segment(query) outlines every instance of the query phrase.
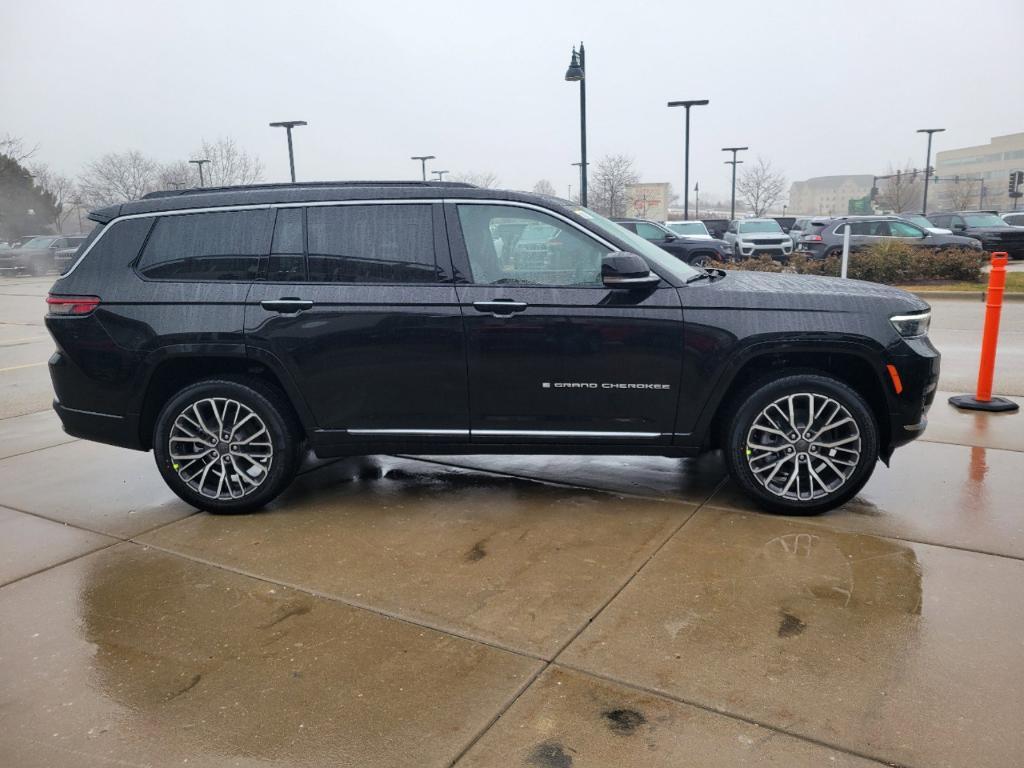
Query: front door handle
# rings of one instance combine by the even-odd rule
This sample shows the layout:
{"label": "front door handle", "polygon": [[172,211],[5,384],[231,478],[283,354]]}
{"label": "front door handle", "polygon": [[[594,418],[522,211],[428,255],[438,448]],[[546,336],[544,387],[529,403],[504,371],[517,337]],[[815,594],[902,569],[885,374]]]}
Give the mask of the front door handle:
{"label": "front door handle", "polygon": [[268,311],[284,313],[296,313],[313,308],[314,301],[308,300],[302,300],[297,298],[287,297],[276,300],[264,300],[260,302],[262,308]]}
{"label": "front door handle", "polygon": [[523,311],[528,307],[528,303],[510,300],[493,300],[491,301],[478,301],[473,303],[474,308],[479,312],[492,314],[496,316],[509,316],[515,313]]}

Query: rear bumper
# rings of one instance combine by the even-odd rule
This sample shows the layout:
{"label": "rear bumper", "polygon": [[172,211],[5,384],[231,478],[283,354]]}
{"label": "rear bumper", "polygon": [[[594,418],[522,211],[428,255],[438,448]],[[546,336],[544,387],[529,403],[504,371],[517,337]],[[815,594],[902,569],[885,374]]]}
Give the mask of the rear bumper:
{"label": "rear bumper", "polygon": [[145,450],[139,441],[138,416],[120,416],[68,408],[55,399],[52,405],[61,421],[64,430],[68,435],[84,439],[137,450]]}

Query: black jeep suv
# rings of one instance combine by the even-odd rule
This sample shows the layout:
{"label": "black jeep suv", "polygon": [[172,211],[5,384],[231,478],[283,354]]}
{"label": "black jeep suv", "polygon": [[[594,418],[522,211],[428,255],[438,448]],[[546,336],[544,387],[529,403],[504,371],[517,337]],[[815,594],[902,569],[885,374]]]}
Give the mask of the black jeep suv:
{"label": "black jeep suv", "polygon": [[1010,225],[993,211],[958,211],[947,213],[929,213],[928,217],[936,227],[948,228],[955,234],[974,239],[979,242],[986,252],[1006,252],[1011,259],[1024,259],[1024,228]]}
{"label": "black jeep suv", "polygon": [[71,435],[155,453],[158,470],[181,499],[210,512],[245,512],[266,504],[288,485],[307,446],[322,457],[388,452],[412,453],[640,454],[682,457],[721,447],[737,484],[769,509],[798,514],[821,512],[847,500],[865,484],[876,462],[921,433],[935,391],[940,357],[927,338],[929,306],[904,291],[857,281],[693,268],[592,211],[561,199],[447,183],[361,183],[274,185],[162,193],[93,212],[96,228],[75,262],[51,289],[46,324],[58,347],[49,362],[59,417]]}

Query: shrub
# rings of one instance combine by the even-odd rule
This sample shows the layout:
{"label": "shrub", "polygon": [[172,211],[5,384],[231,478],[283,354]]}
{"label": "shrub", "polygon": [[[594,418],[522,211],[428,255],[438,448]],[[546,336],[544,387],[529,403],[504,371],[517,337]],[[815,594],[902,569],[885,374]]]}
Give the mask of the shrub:
{"label": "shrub", "polygon": [[[850,252],[848,274],[850,278],[893,285],[946,281],[965,282],[978,282],[981,278],[981,268],[985,259],[978,251],[966,249],[951,249],[938,251],[922,248],[896,240],[883,240],[876,244]],[[785,265],[766,256],[746,259],[735,263],[715,265],[728,269],[774,272],[794,272],[800,274],[838,276],[841,271],[841,257],[814,259],[796,252]]]}

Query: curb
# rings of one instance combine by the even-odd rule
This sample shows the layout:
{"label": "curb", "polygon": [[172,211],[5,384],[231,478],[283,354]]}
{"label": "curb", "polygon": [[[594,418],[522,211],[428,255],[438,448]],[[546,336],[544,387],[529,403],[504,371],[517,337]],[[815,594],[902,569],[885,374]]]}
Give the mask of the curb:
{"label": "curb", "polygon": [[[909,291],[919,297],[926,300],[930,298],[935,299],[948,299],[970,301],[978,301],[984,303],[988,292],[956,291]],[[1004,293],[1003,298],[1003,302],[1024,302],[1024,293]]]}

